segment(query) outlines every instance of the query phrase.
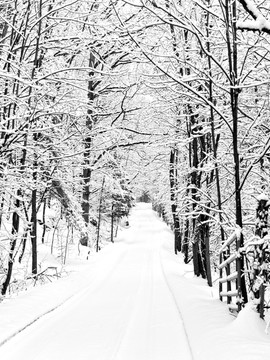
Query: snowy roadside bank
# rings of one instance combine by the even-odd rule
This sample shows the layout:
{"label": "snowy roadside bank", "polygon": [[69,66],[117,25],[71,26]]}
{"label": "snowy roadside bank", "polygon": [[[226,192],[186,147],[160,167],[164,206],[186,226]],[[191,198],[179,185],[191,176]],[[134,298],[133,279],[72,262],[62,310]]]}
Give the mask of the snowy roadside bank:
{"label": "snowy roadside bank", "polygon": [[175,256],[170,249],[168,242],[164,242],[161,252],[161,260],[168,286],[178,307],[185,324],[187,333],[193,350],[195,359],[202,360],[216,359],[223,360],[233,359],[238,360],[266,360],[270,358],[270,334],[266,334],[266,323],[260,319],[258,314],[248,306],[236,318],[230,315],[226,304],[219,301],[217,291],[207,285],[206,280],[199,278],[193,276],[193,272],[192,265],[184,263],[181,255]]}
{"label": "snowy roadside bank", "polygon": [[99,254],[94,252],[90,255],[88,260],[82,259],[73,260],[70,265],[67,265],[67,271],[66,276],[52,282],[49,282],[43,285],[39,285],[5,299],[0,304],[0,346],[14,336],[39,319],[43,316],[53,311],[62,305],[70,299],[80,295],[95,281],[95,275],[103,265],[104,254],[110,252],[110,257],[106,256],[106,266],[107,272],[102,275],[109,276],[110,272],[115,264],[115,258],[120,258],[122,253],[121,249],[122,245],[118,244],[117,249],[112,244],[108,244]]}

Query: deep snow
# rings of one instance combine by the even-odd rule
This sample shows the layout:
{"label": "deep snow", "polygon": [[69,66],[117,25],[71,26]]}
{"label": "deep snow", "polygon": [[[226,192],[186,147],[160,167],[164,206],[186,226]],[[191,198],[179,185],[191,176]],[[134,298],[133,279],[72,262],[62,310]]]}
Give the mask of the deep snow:
{"label": "deep snow", "polygon": [[100,253],[91,255],[88,261],[73,264],[73,273],[65,278],[20,294],[15,298],[5,300],[0,305],[0,360],[59,360],[80,359],[103,360],[191,360],[214,360],[218,359],[253,360],[270,360],[270,336],[265,333],[265,324],[250,307],[246,307],[236,319],[229,314],[226,304],[220,302],[214,289],[208,287],[205,280],[193,277],[192,266],[183,264],[182,257],[173,255],[173,234],[152,210],[149,204],[138,204],[130,218],[130,228],[122,230],[116,242],[105,247]]}

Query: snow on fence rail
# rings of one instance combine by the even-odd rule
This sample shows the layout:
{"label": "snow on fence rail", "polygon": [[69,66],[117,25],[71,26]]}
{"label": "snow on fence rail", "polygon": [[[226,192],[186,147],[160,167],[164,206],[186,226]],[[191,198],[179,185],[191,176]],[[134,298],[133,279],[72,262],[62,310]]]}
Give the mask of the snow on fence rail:
{"label": "snow on fence rail", "polygon": [[253,301],[262,319],[264,318],[265,309],[270,309],[270,241],[268,217],[270,202],[268,198],[264,193],[257,197],[258,203],[256,211],[255,235],[244,243],[243,235],[239,226],[222,245],[220,249],[220,263],[218,267],[220,271],[219,291],[221,302],[226,296],[229,308],[238,312],[247,301],[247,292],[246,285],[249,285],[250,300]]}
{"label": "snow on fence rail", "polygon": [[[220,300],[223,301],[223,298],[226,297],[229,310],[234,313],[240,311],[242,307],[242,303],[241,278],[241,264],[240,262],[241,254],[239,250],[240,248],[240,238],[241,234],[237,229],[224,243],[221,248],[219,252],[220,258],[220,263],[218,267],[220,273],[219,286],[219,290]],[[226,285],[226,289],[224,289],[224,285]]]}

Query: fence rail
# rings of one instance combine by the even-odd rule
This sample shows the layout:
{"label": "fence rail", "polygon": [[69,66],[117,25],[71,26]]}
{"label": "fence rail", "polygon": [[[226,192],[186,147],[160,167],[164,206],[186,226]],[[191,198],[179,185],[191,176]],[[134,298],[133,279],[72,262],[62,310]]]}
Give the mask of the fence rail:
{"label": "fence rail", "polygon": [[223,301],[223,298],[226,297],[229,310],[234,313],[240,311],[242,307],[241,275],[241,254],[239,250],[240,248],[240,236],[238,232],[234,231],[230,237],[226,240],[219,251],[220,261],[218,268],[220,272],[219,286],[219,290],[220,300]]}

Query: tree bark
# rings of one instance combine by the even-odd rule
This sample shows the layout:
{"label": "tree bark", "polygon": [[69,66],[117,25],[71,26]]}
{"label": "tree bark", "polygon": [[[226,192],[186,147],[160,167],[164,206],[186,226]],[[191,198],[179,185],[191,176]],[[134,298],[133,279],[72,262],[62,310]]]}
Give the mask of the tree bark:
{"label": "tree bark", "polygon": [[[237,13],[236,2],[232,0],[226,0],[226,4],[225,8],[226,14],[226,28],[227,46],[230,77],[230,90],[231,110],[233,127],[233,135],[232,133],[233,142],[234,175],[235,195],[235,207],[236,223],[241,229],[243,225],[242,216],[241,191],[240,184],[240,166],[238,144],[238,105],[239,89],[236,87],[239,85],[238,76],[237,42],[236,23]],[[241,290],[242,297],[245,303],[247,302],[247,293],[244,274],[244,261],[243,256],[238,260],[239,264],[238,269],[241,273],[241,284],[237,284]],[[244,243],[243,235],[241,231],[241,236],[239,240],[239,247],[242,247]],[[229,34],[231,29],[231,35]]]}
{"label": "tree bark", "polygon": [[[1,292],[2,295],[5,295],[11,280],[12,273],[14,261],[14,253],[17,241],[17,238],[19,229],[20,219],[18,213],[20,205],[20,202],[17,198],[15,202],[15,206],[16,210],[13,212],[12,219],[12,232],[11,230],[12,238],[10,244],[9,256],[7,273],[6,278],[2,285]],[[19,196],[21,195],[20,191],[18,191],[17,195]]]}
{"label": "tree bark", "polygon": [[[91,167],[90,158],[92,143],[92,137],[91,132],[93,128],[95,121],[94,116],[92,110],[93,102],[96,96],[94,92],[96,85],[92,78],[94,75],[94,71],[89,72],[88,89],[88,106],[86,120],[86,128],[88,133],[84,140],[84,145],[85,149],[84,154],[83,175],[83,193],[82,195],[83,199],[82,203],[83,219],[88,226],[90,222],[90,205],[89,201],[90,191]],[[96,60],[92,52],[90,52],[89,59],[89,68],[96,68],[97,64]]]}
{"label": "tree bark", "polygon": [[178,186],[177,185],[178,181],[177,162],[177,158],[178,152],[176,148],[175,148],[171,150],[170,157],[170,168],[169,172],[170,182],[170,189],[171,209],[173,218],[174,238],[174,250],[176,255],[178,251],[181,251],[182,243],[181,245],[180,223],[179,217],[177,213],[177,190]]}
{"label": "tree bark", "polygon": [[113,244],[114,240],[114,206],[112,203],[111,212],[111,241]]}
{"label": "tree bark", "polygon": [[98,220],[97,233],[96,248],[96,252],[100,251],[99,250],[99,244],[100,232],[101,216],[102,205],[103,197],[102,199],[103,193],[103,192],[105,181],[105,177],[103,177],[101,189],[100,195],[99,210]]}

